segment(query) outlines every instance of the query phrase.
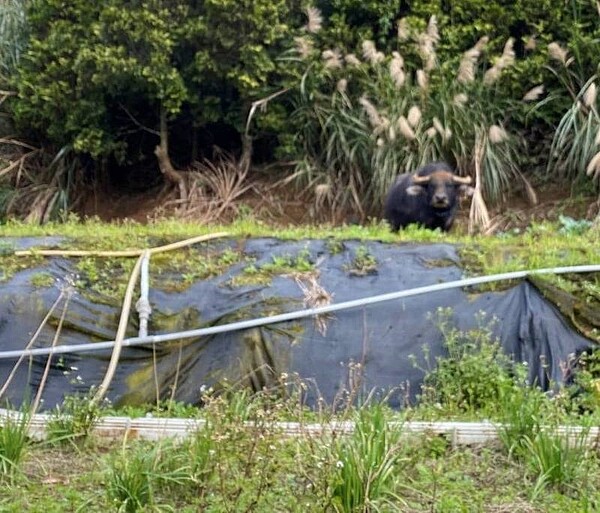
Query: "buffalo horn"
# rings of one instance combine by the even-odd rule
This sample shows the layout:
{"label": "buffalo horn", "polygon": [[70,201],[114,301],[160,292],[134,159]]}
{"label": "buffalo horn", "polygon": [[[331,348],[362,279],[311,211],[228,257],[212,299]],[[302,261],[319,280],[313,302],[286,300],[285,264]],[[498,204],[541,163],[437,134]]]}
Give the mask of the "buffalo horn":
{"label": "buffalo horn", "polygon": [[430,175],[424,176],[419,176],[418,174],[414,174],[412,178],[414,184],[425,184],[429,182],[431,178],[431,176]]}
{"label": "buffalo horn", "polygon": [[465,185],[469,185],[470,184],[472,180],[470,176],[462,177],[454,175],[452,179],[454,183],[459,184]]}

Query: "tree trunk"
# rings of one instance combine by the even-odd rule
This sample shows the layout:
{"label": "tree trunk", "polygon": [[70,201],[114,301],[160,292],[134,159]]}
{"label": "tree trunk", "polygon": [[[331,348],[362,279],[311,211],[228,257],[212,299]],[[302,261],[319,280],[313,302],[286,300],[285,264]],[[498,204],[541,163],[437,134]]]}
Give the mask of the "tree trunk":
{"label": "tree trunk", "polygon": [[168,152],[168,139],[167,118],[167,114],[164,108],[161,107],[160,118],[160,144],[156,146],[154,152],[158,160],[159,167],[167,182],[176,185],[179,191],[179,198],[182,202],[186,202],[188,199],[188,195],[186,183],[183,174],[175,169],[172,164]]}
{"label": "tree trunk", "polygon": [[242,136],[242,152],[238,164],[238,168],[244,176],[249,170],[251,163],[253,150],[252,139],[249,135],[244,133]]}

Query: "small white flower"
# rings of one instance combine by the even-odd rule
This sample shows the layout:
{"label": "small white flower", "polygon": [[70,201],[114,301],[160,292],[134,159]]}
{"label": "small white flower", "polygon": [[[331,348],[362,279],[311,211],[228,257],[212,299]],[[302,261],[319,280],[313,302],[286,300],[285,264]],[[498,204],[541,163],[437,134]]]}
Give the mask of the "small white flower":
{"label": "small white flower", "polygon": [[342,461],[338,460],[336,463],[336,468],[342,468],[344,467],[344,463]]}

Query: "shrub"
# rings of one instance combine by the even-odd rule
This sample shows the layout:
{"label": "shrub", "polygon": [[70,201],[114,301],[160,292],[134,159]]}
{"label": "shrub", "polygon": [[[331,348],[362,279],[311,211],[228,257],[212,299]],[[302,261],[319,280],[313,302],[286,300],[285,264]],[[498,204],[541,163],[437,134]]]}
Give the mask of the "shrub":
{"label": "shrub", "polygon": [[481,314],[478,319],[479,327],[463,333],[451,324],[449,309],[439,309],[434,317],[436,323],[442,333],[447,354],[436,358],[435,367],[425,375],[420,398],[423,405],[440,405],[441,410],[452,414],[463,412],[493,415],[499,413],[503,399],[511,395],[516,385],[513,375],[513,365],[508,357],[503,353],[501,345],[492,335],[490,324],[486,324],[485,315]]}

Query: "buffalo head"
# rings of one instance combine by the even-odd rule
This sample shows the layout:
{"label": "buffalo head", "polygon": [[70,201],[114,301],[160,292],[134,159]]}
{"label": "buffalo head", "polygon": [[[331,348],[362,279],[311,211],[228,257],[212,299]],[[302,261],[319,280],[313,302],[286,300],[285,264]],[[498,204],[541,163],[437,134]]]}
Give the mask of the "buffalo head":
{"label": "buffalo head", "polygon": [[443,166],[440,167],[425,175],[418,173],[412,175],[412,185],[407,188],[407,194],[412,195],[426,194],[428,204],[435,209],[447,209],[452,207],[455,203],[457,199],[457,193],[464,193],[469,194],[472,189],[468,187],[471,182],[471,176],[461,177],[454,174]]}

